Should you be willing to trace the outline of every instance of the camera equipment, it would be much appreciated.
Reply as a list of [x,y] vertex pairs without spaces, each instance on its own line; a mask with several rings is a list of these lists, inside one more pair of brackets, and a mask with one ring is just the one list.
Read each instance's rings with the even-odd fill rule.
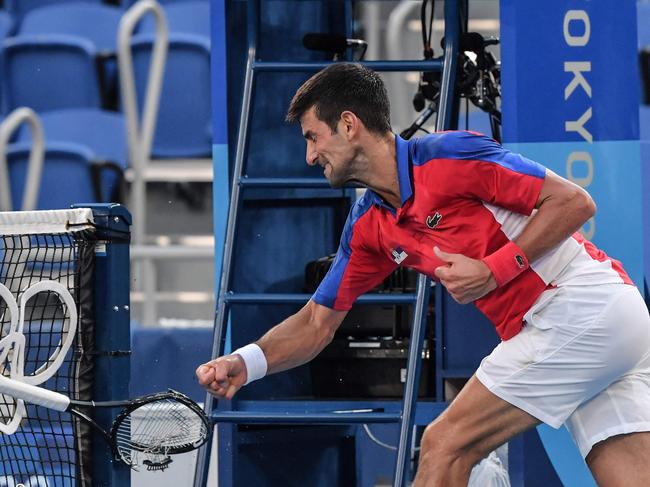
[[[498,107],[497,99],[501,97],[500,86],[500,66],[491,52],[487,51],[486,47],[498,44],[499,40],[494,38],[486,39],[480,34],[475,32],[461,34],[459,41],[460,52],[455,90],[457,96],[466,98],[479,108],[489,114],[493,139],[500,141],[501,112]],[[421,111],[424,107],[425,101],[429,101],[427,108],[412,124],[400,134],[402,138],[408,139],[419,130],[425,130],[421,127],[437,110],[440,86],[440,72],[424,72],[421,77],[417,92],[414,97],[413,104],[416,111]],[[444,49],[444,37],[440,43]]]
[[501,113],[498,107],[497,99],[501,97],[500,84],[500,66],[491,52],[487,51],[486,47],[499,44],[499,40],[494,38],[484,39],[482,35],[474,32],[461,34],[460,45],[461,54],[459,65],[459,77],[456,88],[458,95],[470,100],[473,104],[490,115],[490,122],[493,138],[500,142]]
[[361,39],[349,39],[342,35],[329,33],[308,33],[303,36],[302,42],[304,47],[310,50],[319,51],[330,53],[335,61],[342,60],[347,49],[351,48],[354,51],[361,50],[357,60],[362,60],[367,49],[367,42]]
[[[414,96],[413,103],[415,110],[419,112],[423,110],[425,105],[425,100],[433,101],[434,97],[438,94],[440,86],[439,73],[429,72],[422,72],[418,86],[418,90]],[[426,20],[426,7],[430,0],[423,0],[420,14],[423,49],[423,54],[424,60],[431,60],[434,56],[434,52],[431,46],[431,39],[433,28],[434,12],[435,0],[431,1],[431,6],[428,27]]]
[[[500,40],[493,38],[485,39],[481,34],[474,32],[462,32],[459,39],[459,59],[455,90],[457,96],[466,98],[479,108],[489,114],[492,136],[495,140],[500,141],[501,112],[498,107],[497,98],[500,98],[500,66],[491,52],[485,50],[489,46],[498,44]],[[419,130],[427,131],[422,127],[432,115],[437,112],[440,87],[440,72],[422,72],[420,78],[417,91],[413,99],[413,106],[416,111],[424,111],[411,125],[399,135],[407,140]],[[433,59],[434,52],[431,46],[431,39],[434,14],[434,2],[432,1],[427,26],[427,19],[426,10],[429,0],[423,0],[421,10],[423,48],[424,60]],[[444,48],[444,37],[441,41],[441,47]],[[430,103],[425,110],[426,101]]]

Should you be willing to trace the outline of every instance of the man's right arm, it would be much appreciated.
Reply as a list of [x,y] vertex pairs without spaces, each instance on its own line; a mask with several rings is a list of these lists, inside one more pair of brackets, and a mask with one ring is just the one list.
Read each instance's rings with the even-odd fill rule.
[[[314,358],[331,340],[348,311],[338,311],[318,304],[310,300],[302,309],[271,329],[256,342],[264,354],[267,365],[267,374],[283,371],[303,364]],[[198,367],[196,373],[200,384],[208,390],[211,394],[229,399],[246,383],[248,370],[242,356],[237,353],[216,358]]]

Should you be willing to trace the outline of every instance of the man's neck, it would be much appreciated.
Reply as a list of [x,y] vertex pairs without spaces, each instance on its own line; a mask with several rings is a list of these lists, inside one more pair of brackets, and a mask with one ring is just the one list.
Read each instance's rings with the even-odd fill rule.
[[399,208],[401,204],[398,174],[397,169],[397,160],[395,134],[391,133],[386,136],[379,138],[370,133],[365,135],[368,139],[363,141],[364,154],[360,156],[364,158],[364,169],[357,179],[361,183],[365,186],[371,189],[384,199],[388,204],[394,208]]

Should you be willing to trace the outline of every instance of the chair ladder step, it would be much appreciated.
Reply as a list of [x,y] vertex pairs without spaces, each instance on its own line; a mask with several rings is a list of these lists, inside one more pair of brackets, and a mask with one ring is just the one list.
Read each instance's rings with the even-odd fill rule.
[[[227,293],[224,298],[226,303],[231,304],[304,304],[311,298],[312,294],[306,294],[276,293],[272,294],[264,293]],[[416,302],[416,295],[408,293],[402,294],[393,293],[389,294],[376,293],[363,295],[355,301],[360,304],[392,304],[396,305],[403,304],[412,304]]]
[[[410,71],[432,71],[441,72],[443,65],[443,59],[435,59],[431,60],[379,61],[366,61],[359,63],[375,71],[391,72]],[[252,65],[252,69],[259,72],[317,72],[332,64],[332,62],[285,62],[263,61],[256,60]]]
[[259,424],[353,424],[376,423],[398,423],[401,419],[401,413],[373,412],[306,412],[302,413],[290,412],[268,412],[230,411],[220,411],[216,410],[210,416],[214,423]]
[[239,179],[239,185],[244,188],[317,188],[332,189],[327,179],[321,178],[259,178],[243,177]]

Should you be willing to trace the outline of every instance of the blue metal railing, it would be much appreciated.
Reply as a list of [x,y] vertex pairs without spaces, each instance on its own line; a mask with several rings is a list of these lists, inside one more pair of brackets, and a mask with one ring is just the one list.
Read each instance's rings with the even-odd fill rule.
[[[311,298],[311,294],[267,293],[235,293],[229,292],[224,299],[229,305],[236,304],[304,304]],[[356,302],[360,304],[380,304],[385,305],[389,304],[396,305],[415,304],[417,297],[415,294],[400,294],[392,293],[378,294],[367,294],[359,297]]]

